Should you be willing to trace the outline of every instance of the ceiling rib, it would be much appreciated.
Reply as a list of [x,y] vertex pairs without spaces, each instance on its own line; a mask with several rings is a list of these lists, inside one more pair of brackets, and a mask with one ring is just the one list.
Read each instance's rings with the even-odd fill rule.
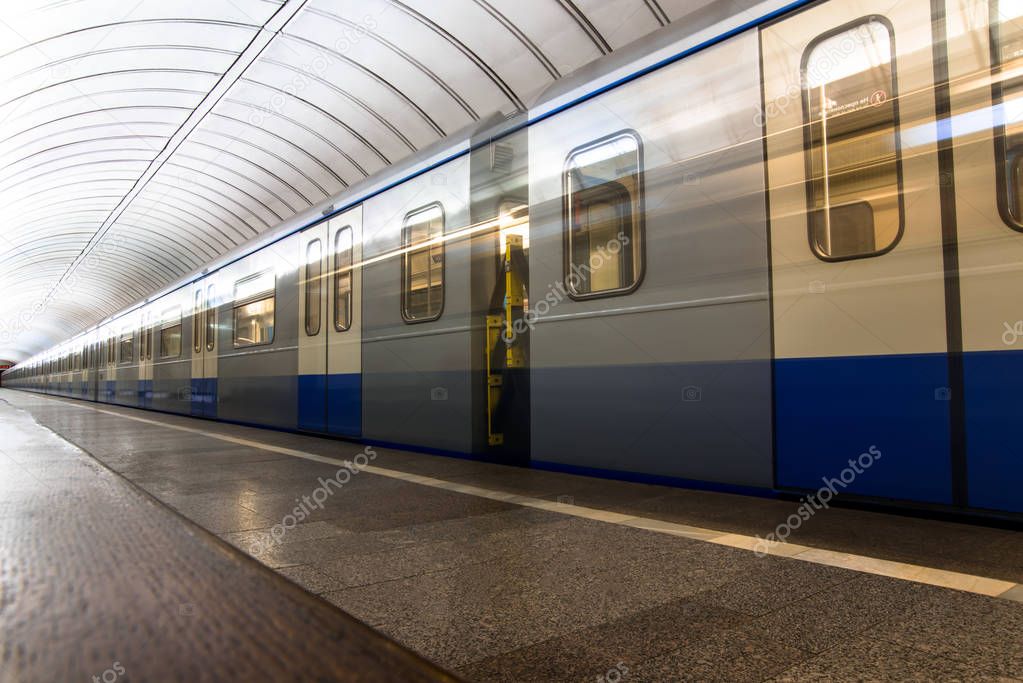
[[161,152],[99,228],[89,243],[45,297],[48,301],[57,289],[74,271],[96,246],[113,224],[171,155],[180,146],[267,46],[277,34],[297,13],[307,0],[287,0],[256,34],[245,49],[193,112],[169,140]]

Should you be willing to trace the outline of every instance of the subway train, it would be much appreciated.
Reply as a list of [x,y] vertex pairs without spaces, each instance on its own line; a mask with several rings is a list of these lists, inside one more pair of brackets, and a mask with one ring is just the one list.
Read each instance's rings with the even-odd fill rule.
[[[1023,0],[828,0],[821,2],[716,3],[555,83],[522,113],[494,116],[317,206],[163,292],[4,373],[3,385],[47,394],[561,471],[763,495],[811,494],[841,476],[842,496],[850,501],[1016,520],[1023,514],[1023,332]],[[850,467],[870,453],[870,467]]]

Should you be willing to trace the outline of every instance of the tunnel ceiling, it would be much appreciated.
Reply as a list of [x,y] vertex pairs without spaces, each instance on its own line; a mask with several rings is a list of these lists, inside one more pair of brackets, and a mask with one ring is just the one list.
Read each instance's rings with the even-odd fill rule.
[[515,111],[552,81],[680,17],[693,2],[672,0],[22,0],[0,10],[0,203],[4,207],[0,238],[0,357],[24,358],[74,334],[197,269],[214,258],[394,162],[495,111]]

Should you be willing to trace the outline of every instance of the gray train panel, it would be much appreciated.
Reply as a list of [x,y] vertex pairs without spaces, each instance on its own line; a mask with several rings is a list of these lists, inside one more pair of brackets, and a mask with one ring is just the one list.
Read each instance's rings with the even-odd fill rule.
[[[532,454],[534,461],[761,487],[772,486],[770,319],[762,146],[756,116],[760,95],[757,36],[752,31],[585,103],[530,128],[531,199],[530,298],[538,316],[531,337]],[[579,301],[556,295],[566,278],[563,188],[570,195],[568,182],[588,183],[589,167],[564,178],[573,149],[589,157],[594,169],[607,164],[610,152],[592,151],[591,143],[623,132],[641,141],[644,186],[639,214],[645,213],[645,227],[638,235],[644,257],[635,291]],[[550,294],[555,298],[550,308],[538,304]],[[628,182],[602,184],[623,191]],[[706,73],[719,72],[710,83]]]
[[[298,236],[294,235],[224,268],[218,276],[224,303],[218,309],[218,336],[217,417],[227,420],[291,429],[297,428],[298,364],[297,342],[298,328],[298,265],[294,258]],[[242,346],[238,339],[250,332],[235,329],[242,324],[235,317],[245,315],[243,303],[272,291],[272,340],[267,343],[260,339],[252,339],[253,344]],[[266,273],[273,279],[272,289],[254,292],[245,291],[250,282]],[[265,296],[257,302],[266,302],[271,297]]]
[[[463,453],[472,449],[471,323],[469,287],[470,277],[470,240],[449,238],[451,234],[468,226],[468,159],[463,157],[392,189],[364,203],[363,258],[367,264],[363,269],[363,435],[367,439]],[[408,216],[433,205],[443,209],[443,303],[438,319],[407,323],[403,315],[401,237]]]

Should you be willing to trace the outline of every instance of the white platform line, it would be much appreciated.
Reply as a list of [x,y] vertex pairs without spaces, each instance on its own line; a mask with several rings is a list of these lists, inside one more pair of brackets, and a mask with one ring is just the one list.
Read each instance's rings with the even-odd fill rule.
[[[764,554],[791,558],[814,563],[988,596],[1023,602],[1023,584],[935,568],[821,549],[790,543],[775,543],[765,547],[763,540],[756,537],[685,525],[660,520],[504,492],[371,465],[367,465],[363,470],[376,475],[440,489],[586,519],[622,525]],[[298,450],[121,413],[86,404],[66,403],[70,405],[120,418],[203,436],[227,442],[330,465],[344,466],[346,461]]]

